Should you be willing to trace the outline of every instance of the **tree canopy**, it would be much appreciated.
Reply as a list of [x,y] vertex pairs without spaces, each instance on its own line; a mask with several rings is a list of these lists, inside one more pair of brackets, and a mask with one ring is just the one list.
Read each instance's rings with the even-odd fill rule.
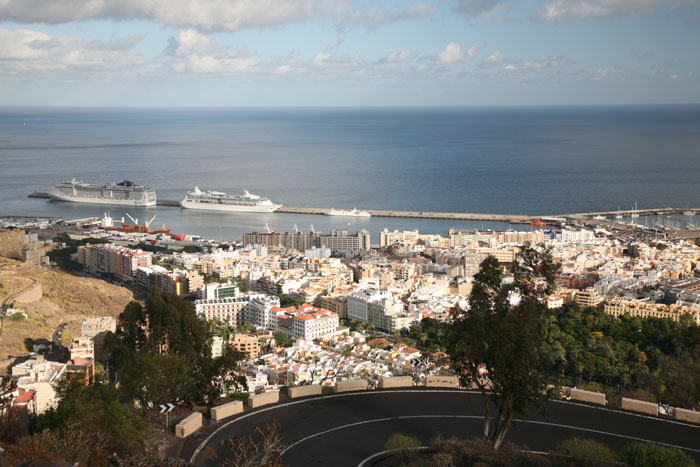
[[[513,280],[507,283],[503,279],[502,267],[496,259],[490,256],[483,261],[479,271],[474,278],[469,310],[457,310],[450,330],[448,349],[454,368],[465,386],[475,386],[483,392],[485,416],[484,436],[494,442],[494,450],[499,448],[516,414],[524,415],[530,405],[544,403],[548,373],[549,349],[545,344],[547,311],[545,301],[546,296],[552,291],[555,271],[553,259],[549,251],[525,245],[517,256],[512,269]],[[489,399],[495,404],[496,412],[492,421]]]
[[199,402],[209,402],[218,397],[230,387],[235,389],[245,384],[239,365],[245,355],[227,348],[221,357],[212,358],[211,347],[213,332],[206,320],[197,316],[191,303],[171,295],[163,295],[154,287],[144,305],[137,302],[130,303],[119,317],[118,332],[107,340],[112,351],[111,363],[118,371],[119,380],[125,394],[140,402],[143,407],[170,402],[188,404]]

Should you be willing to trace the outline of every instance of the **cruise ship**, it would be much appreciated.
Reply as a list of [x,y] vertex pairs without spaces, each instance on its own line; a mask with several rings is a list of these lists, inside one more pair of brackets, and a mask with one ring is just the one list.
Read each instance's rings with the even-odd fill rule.
[[268,213],[274,212],[283,205],[275,204],[268,198],[252,194],[245,190],[243,195],[230,195],[224,192],[210,191],[202,191],[196,186],[181,200],[180,204],[183,208],[203,210],[207,210],[231,212],[245,212]]
[[55,186],[49,193],[49,197],[54,200],[82,203],[134,206],[152,206],[156,205],[156,194],[153,189],[138,185],[128,180],[118,183],[113,182],[102,186],[86,183],[73,179],[69,182],[63,182]]
[[334,216],[360,217],[371,217],[370,213],[366,211],[359,211],[356,207],[352,210],[332,209],[324,213],[325,215]]

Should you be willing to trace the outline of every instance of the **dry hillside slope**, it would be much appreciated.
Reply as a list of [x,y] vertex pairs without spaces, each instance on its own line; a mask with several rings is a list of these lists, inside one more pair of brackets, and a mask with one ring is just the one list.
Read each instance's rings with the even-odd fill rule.
[[27,354],[24,342],[26,338],[51,340],[52,334],[60,323],[70,323],[63,334],[62,344],[69,347],[72,338],[79,335],[82,320],[89,316],[112,316],[116,318],[133,298],[132,292],[128,289],[112,285],[100,280],[75,276],[54,268],[45,268],[0,257],[0,301],[32,284],[32,278],[40,281],[43,293],[40,300],[29,303],[16,303],[16,308],[25,310],[29,318],[17,320],[5,317],[0,338],[0,372],[4,372],[7,366],[12,360],[7,357]]

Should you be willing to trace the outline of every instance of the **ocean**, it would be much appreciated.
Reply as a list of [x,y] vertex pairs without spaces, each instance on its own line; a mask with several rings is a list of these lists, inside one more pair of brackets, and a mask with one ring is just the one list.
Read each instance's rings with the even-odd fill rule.
[[[416,108],[145,109],[122,108],[0,108],[0,215],[57,216],[69,219],[103,215],[104,207],[26,198],[32,191],[47,191],[58,182],[74,178],[97,184],[126,179],[155,188],[160,199],[179,199],[194,186],[232,193],[248,190],[289,206],[552,215],[563,213],[625,209],[663,207],[700,207],[700,106]],[[165,225],[178,233],[192,233],[215,239],[236,240],[247,231],[262,231],[266,225],[278,232],[310,229],[328,231],[332,228],[369,229],[376,243],[380,229],[418,229],[422,232],[446,234],[449,228],[508,228],[505,224],[438,220],[335,218],[309,215],[208,213],[161,206],[129,210],[129,214],[144,220],[157,213],[156,225]],[[124,215],[124,208],[114,207],[110,212],[116,220]]]

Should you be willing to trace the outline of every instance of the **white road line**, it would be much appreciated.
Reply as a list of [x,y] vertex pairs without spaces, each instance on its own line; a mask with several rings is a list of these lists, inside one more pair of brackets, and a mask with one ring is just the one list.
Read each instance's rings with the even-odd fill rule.
[[[302,439],[294,443],[282,451],[282,455],[286,454],[292,448],[306,441],[332,432],[365,424],[376,423],[393,420],[429,418],[477,419],[483,419],[483,416],[458,415],[409,415],[369,420],[358,422],[337,427],[313,434]],[[689,451],[700,453],[700,449],[690,448],[636,437],[570,425],[539,421],[513,419],[513,422],[534,424],[581,431],[623,438],[638,441],[657,444]]]
[[[353,392],[327,395],[318,397],[305,398],[301,400],[289,402],[255,410],[234,419],[223,424],[210,434],[197,446],[190,459],[190,463],[194,464],[197,457],[207,444],[221,431],[231,425],[252,416],[265,412],[300,404],[321,400],[346,397],[359,396],[365,396],[398,393],[447,393],[463,395],[470,395],[481,396],[481,392],[477,391],[464,391],[433,389],[425,389],[409,390],[389,390],[375,391]],[[552,402],[575,405],[590,408],[650,419],[667,423],[672,423],[695,428],[700,428],[698,425],[692,424],[644,415],[631,412],[623,412],[616,410],[598,406],[578,403],[569,401],[563,401],[552,399]],[[483,416],[453,416],[456,417],[468,417],[483,418]],[[529,423],[537,423],[532,421],[526,421]]]
[[[383,455],[391,453],[397,451],[395,450],[385,450],[376,453],[364,459],[364,460],[359,463],[357,467],[363,467],[370,461],[374,459]],[[421,446],[416,448],[416,450],[428,450],[431,448],[427,446]]]

